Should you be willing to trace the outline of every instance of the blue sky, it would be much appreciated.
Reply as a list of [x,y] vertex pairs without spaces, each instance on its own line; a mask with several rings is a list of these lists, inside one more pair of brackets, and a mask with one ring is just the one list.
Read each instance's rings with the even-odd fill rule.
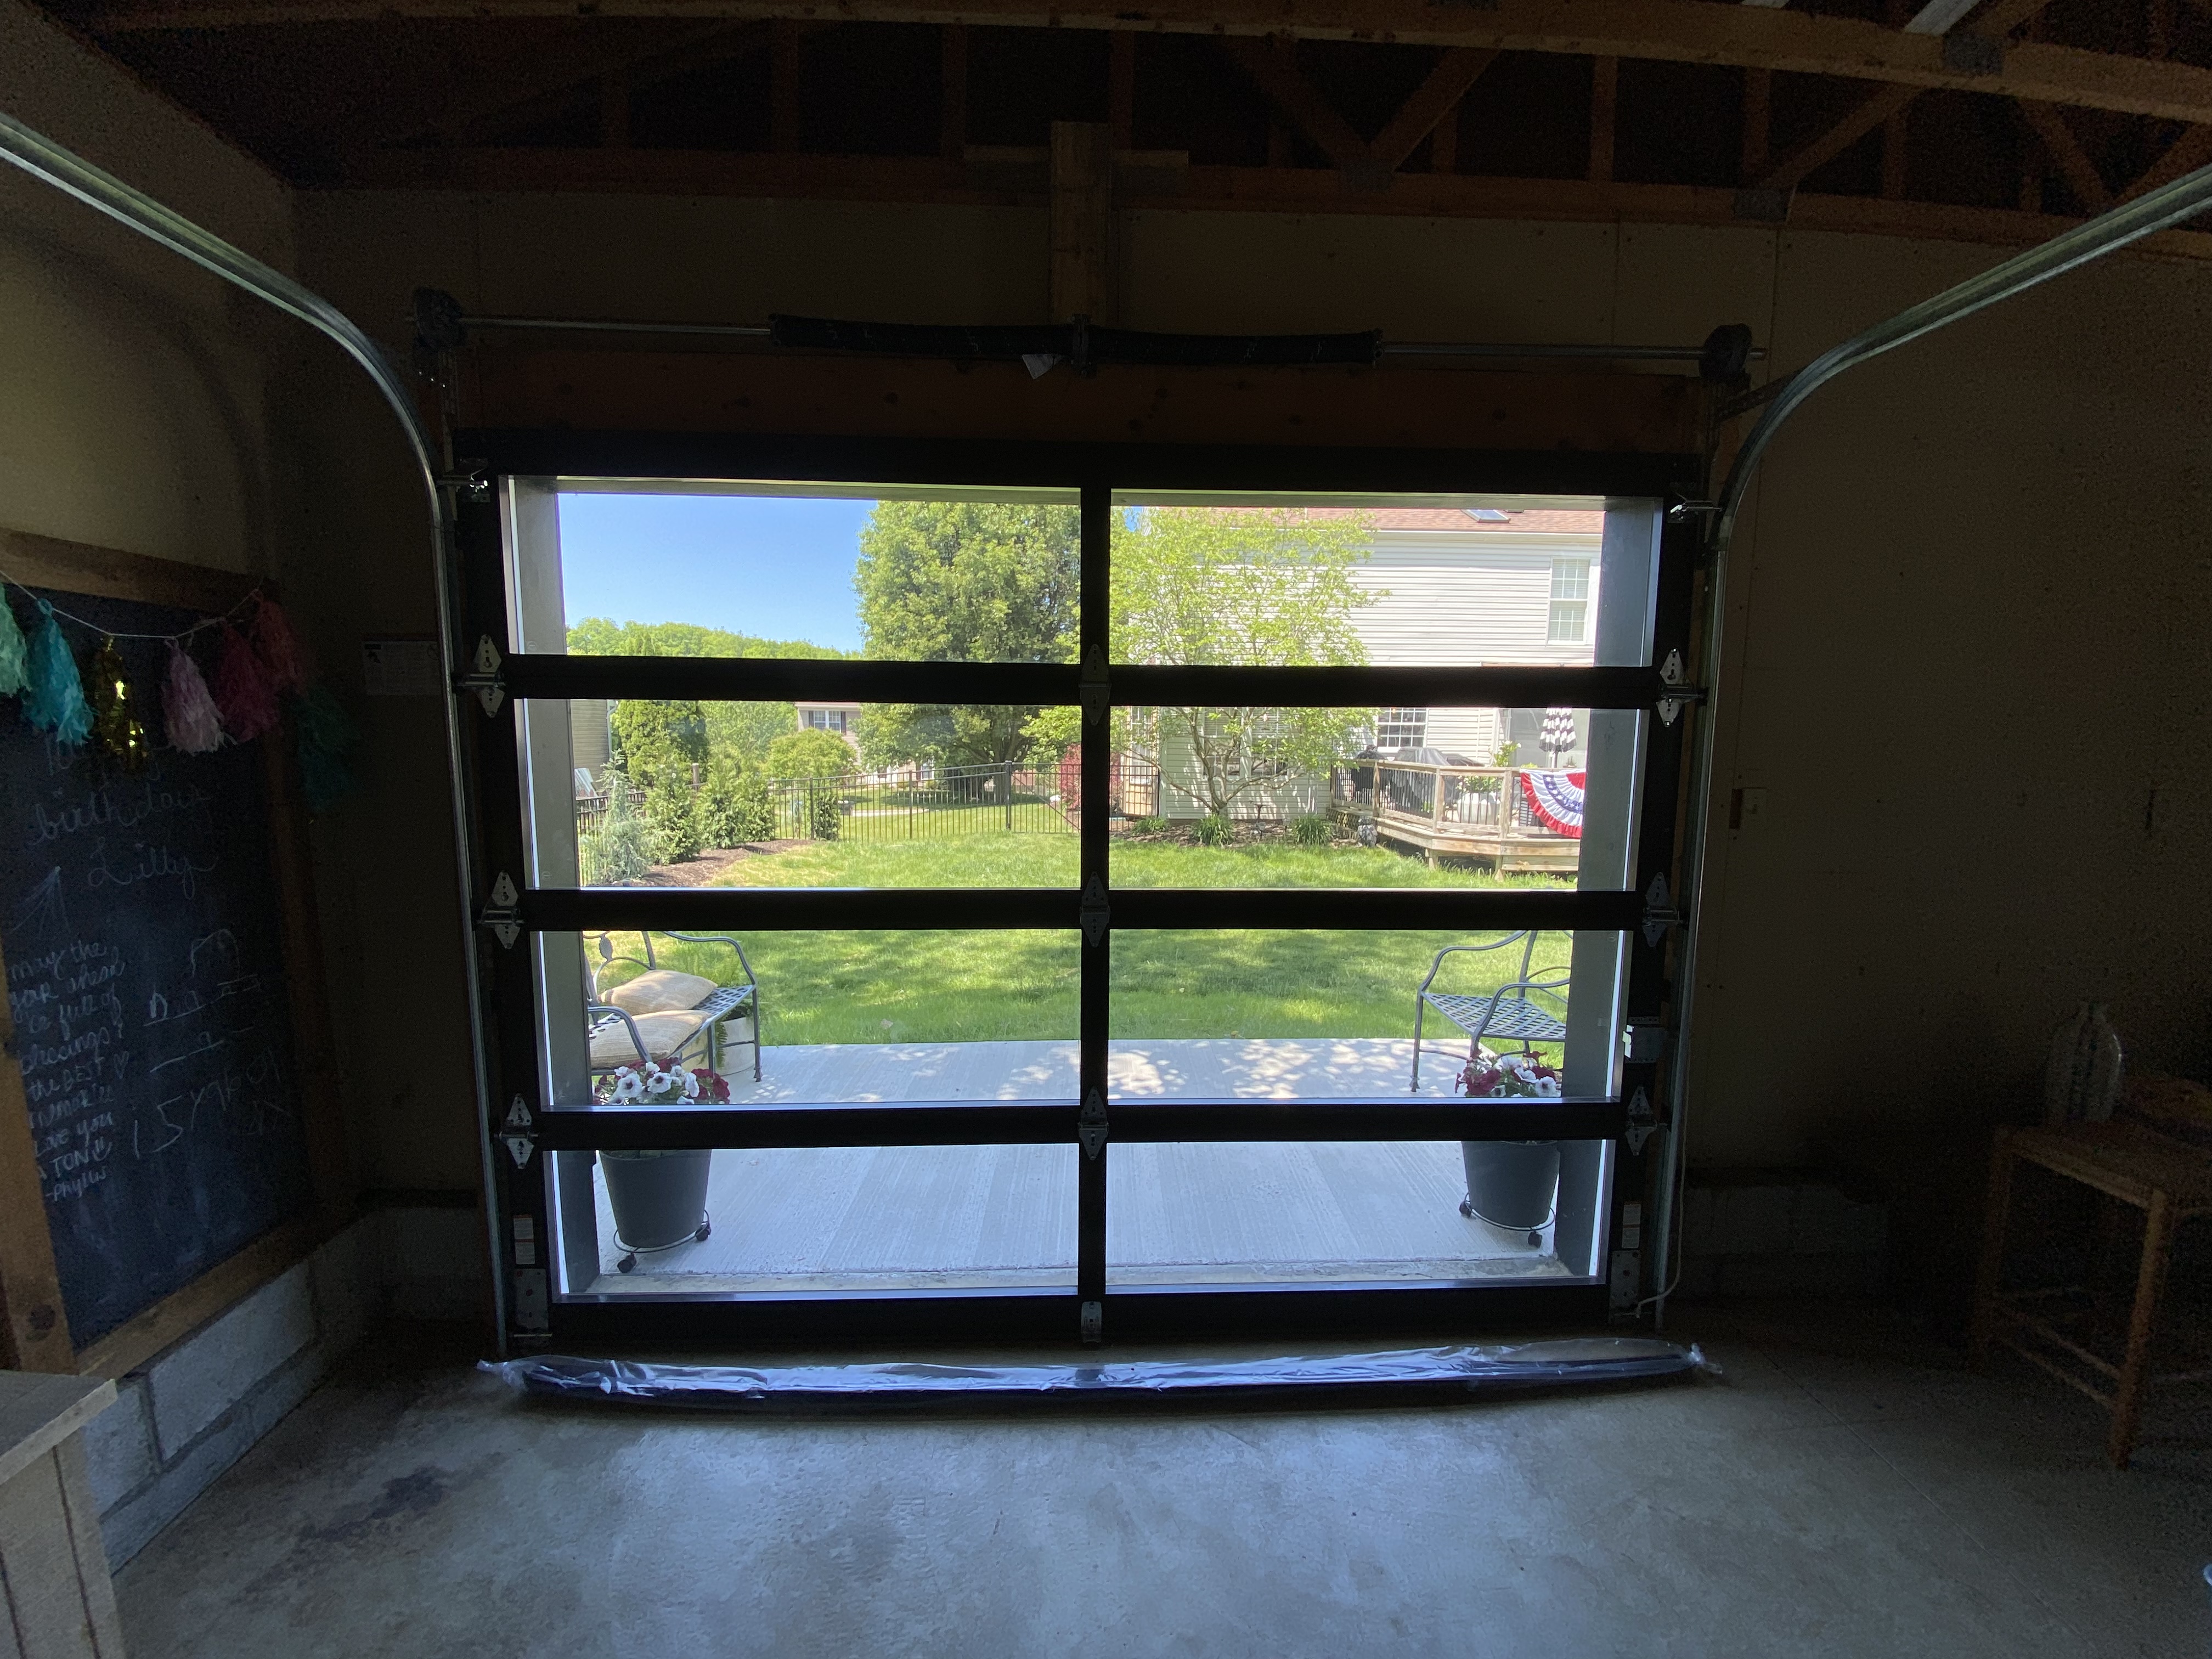
[[856,650],[862,642],[853,585],[859,534],[875,503],[866,501],[755,497],[563,494],[558,500],[567,621],[572,625],[589,616],[648,623],[687,622],[766,637]]

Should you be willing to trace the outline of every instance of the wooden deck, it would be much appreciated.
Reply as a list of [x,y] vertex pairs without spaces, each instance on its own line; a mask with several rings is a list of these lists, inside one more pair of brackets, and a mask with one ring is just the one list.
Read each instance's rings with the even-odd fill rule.
[[1419,851],[1431,866],[1446,856],[1487,861],[1499,875],[1516,872],[1573,874],[1579,869],[1580,840],[1550,831],[1531,817],[1523,796],[1520,768],[1431,765],[1378,761],[1374,765],[1375,786],[1352,805],[1353,816],[1371,820],[1379,840]]

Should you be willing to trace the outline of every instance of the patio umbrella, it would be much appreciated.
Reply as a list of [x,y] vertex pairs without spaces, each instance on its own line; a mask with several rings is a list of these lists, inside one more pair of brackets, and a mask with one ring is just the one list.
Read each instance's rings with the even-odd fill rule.
[[1557,767],[1560,756],[1574,746],[1576,737],[1573,709],[1554,706],[1546,710],[1540,742],[1542,748],[1551,756],[1553,766]]

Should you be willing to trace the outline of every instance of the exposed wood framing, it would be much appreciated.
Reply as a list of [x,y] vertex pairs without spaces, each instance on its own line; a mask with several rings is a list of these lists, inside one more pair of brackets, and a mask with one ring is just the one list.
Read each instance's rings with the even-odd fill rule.
[[[488,192],[554,190],[1004,205],[1042,199],[1048,179],[1046,151],[1030,151],[1035,185],[978,187],[965,169],[935,157],[842,157],[672,150],[416,149],[382,151],[357,167],[347,182],[367,187],[447,189]],[[1148,155],[1148,182],[1117,194],[1117,207],[1151,210],[1311,211],[1574,222],[1620,220],[1684,224],[1741,224],[1736,191],[1708,187],[1416,173],[1397,174],[1386,191],[1346,192],[1334,168],[1176,167],[1163,154]],[[2045,240],[2079,221],[2034,211],[1799,192],[1790,201],[1790,223],[1802,228],[2019,246]],[[2136,245],[2139,253],[2190,258],[2212,258],[2212,234],[2169,230]]]
[[1414,153],[1424,138],[1430,137],[1449,116],[1456,125],[1456,113],[1462,99],[1498,56],[1494,52],[1455,48],[1446,52],[1420,87],[1410,95],[1369,148],[1372,162],[1387,170],[1396,170]]
[[[1427,0],[1173,0],[1065,7],[1036,0],[153,0],[117,5],[80,20],[93,33],[416,17],[486,18],[672,16],[979,25],[1208,34],[1255,40],[1267,35],[1711,64],[1984,93],[2197,123],[2212,122],[2212,69],[2026,40],[2008,46],[1993,73],[1979,73],[1971,54],[1947,54],[1944,40],[1850,18],[1698,0],[1496,0],[1493,5],[1440,5]],[[1976,33],[2001,36],[2034,0],[2014,0],[1969,24]]]
[[1742,130],[1740,177],[1747,186],[1753,184],[1765,171],[1770,157],[1772,72],[1760,68],[1744,70]]
[[2048,156],[2082,207],[2090,213],[2100,211],[2111,204],[2111,191],[2059,111],[2047,105],[2028,100],[2021,106],[2022,115],[2034,131]]
[[1367,143],[1296,65],[1290,54],[1269,41],[1231,35],[1222,41],[1224,51],[1317,148],[1341,169],[1354,170],[1367,167],[1370,159]]
[[2208,164],[2212,164],[2212,126],[2195,126],[2186,129],[2154,162],[2121,191],[2118,200],[2130,200]]
[[1100,124],[1054,122],[1051,128],[1049,213],[1050,236],[1049,301],[1054,319],[1068,322],[1081,316],[1100,323],[1114,322],[1111,241],[1112,214],[1112,150],[1109,127]]
[[1759,181],[1759,188],[1778,191],[1792,190],[1811,173],[1834,158],[1904,109],[1918,94],[1919,88],[1892,85],[1869,95],[1844,119],[1776,163]]
[[1413,155],[1495,59],[1494,52],[1459,49],[1448,51],[1372,142],[1361,137],[1277,43],[1230,37],[1223,40],[1223,48],[1284,113],[1355,183],[1376,189]]
[[1593,60],[1589,146],[1587,177],[1592,183],[1605,184],[1612,180],[1615,150],[1619,59],[1612,57],[1599,57]]
[[952,24],[941,31],[940,154],[956,161],[964,155],[968,126],[968,85],[969,40],[966,27]]

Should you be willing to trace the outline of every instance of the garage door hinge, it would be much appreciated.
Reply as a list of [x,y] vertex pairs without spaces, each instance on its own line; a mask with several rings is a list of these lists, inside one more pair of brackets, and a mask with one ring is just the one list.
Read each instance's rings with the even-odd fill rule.
[[1655,876],[1646,890],[1642,930],[1646,943],[1656,947],[1663,941],[1668,933],[1680,925],[1683,919],[1680,912],[1673,906],[1671,894],[1664,874]]
[[481,637],[472,656],[470,670],[454,679],[455,690],[475,693],[487,716],[496,714],[505,698],[502,672],[503,657],[489,635]]
[[1109,687],[1107,663],[1102,649],[1095,645],[1084,659],[1079,685],[1079,698],[1085,724],[1096,724],[1104,717],[1109,706]]
[[440,487],[453,489],[458,497],[475,503],[489,500],[490,486],[486,475],[486,463],[477,459],[462,459],[455,462],[456,471],[440,474],[436,481]]
[[1705,689],[1688,685],[1686,673],[1680,651],[1670,648],[1660,669],[1660,678],[1664,689],[1656,702],[1656,711],[1664,724],[1672,726],[1686,705],[1705,702],[1707,694]]
[[513,1099],[501,1126],[499,1137],[519,1170],[526,1165],[535,1149],[537,1140],[534,1119],[522,1097],[517,1094]]
[[1109,1126],[1106,1109],[1102,1092],[1094,1087],[1086,1097],[1078,1119],[1079,1138],[1086,1158],[1097,1158],[1108,1139]]
[[1094,1300],[1082,1302],[1080,1311],[1080,1336],[1084,1346],[1097,1346],[1103,1343],[1103,1303]]
[[1633,1092],[1628,1104],[1624,1139],[1631,1156],[1640,1156],[1645,1143],[1660,1125],[1647,1090],[1639,1085]]
[[478,924],[491,929],[503,948],[512,948],[523,931],[519,906],[520,894],[511,878],[502,872],[495,878],[489,902],[478,912]]
[[1080,923],[1086,944],[1095,946],[1099,944],[1110,921],[1110,908],[1106,890],[1100,878],[1094,875],[1085,884],[1081,896],[1079,912]]

